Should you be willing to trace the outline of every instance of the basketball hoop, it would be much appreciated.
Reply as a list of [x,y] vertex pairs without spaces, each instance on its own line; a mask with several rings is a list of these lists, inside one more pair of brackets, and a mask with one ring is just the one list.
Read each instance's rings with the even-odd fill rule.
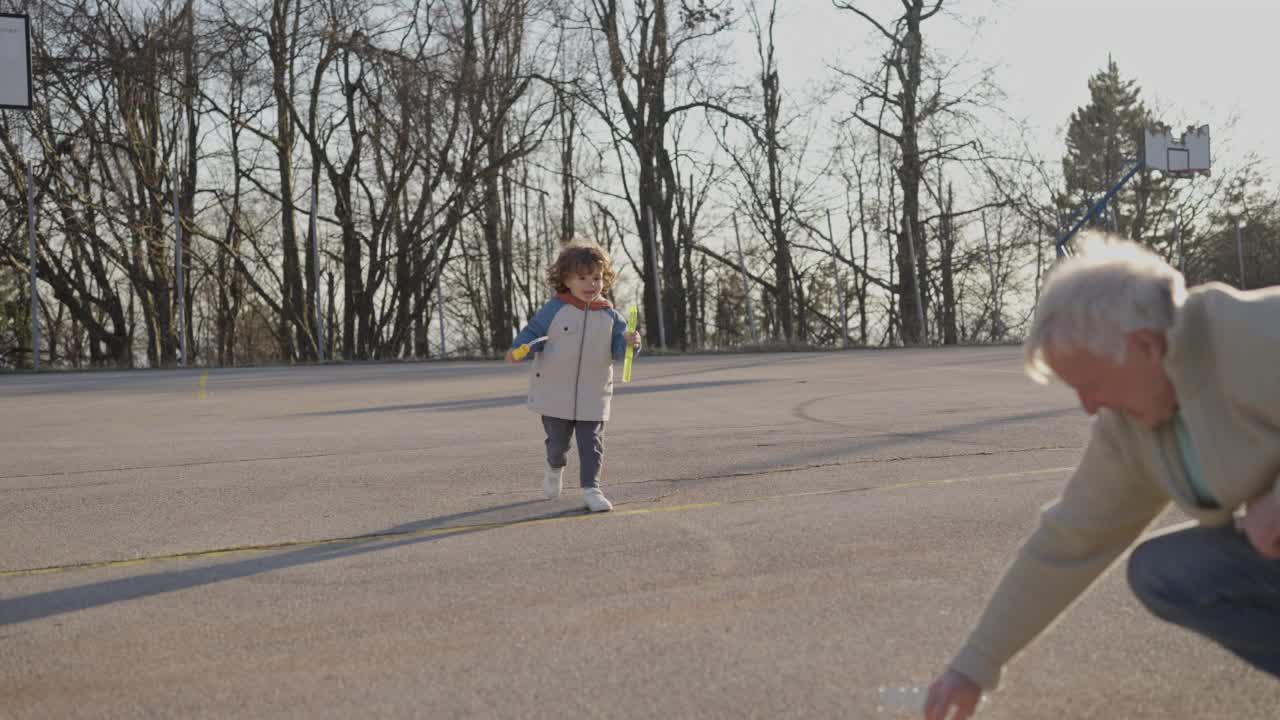
[[1211,172],[1210,135],[1209,126],[1190,127],[1176,139],[1167,125],[1157,125],[1145,130],[1142,146],[1142,161],[1147,169],[1161,171],[1175,179],[1189,178],[1199,175],[1209,176]]
[[1074,219],[1074,224],[1055,239],[1055,247],[1059,257],[1068,254],[1068,243],[1078,230],[1105,209],[1108,203],[1132,178],[1144,169],[1161,171],[1174,179],[1192,178],[1197,175],[1210,176],[1210,135],[1208,126],[1191,126],[1178,138],[1174,138],[1168,125],[1158,124],[1145,130],[1139,149],[1139,158],[1113,186],[1078,219]]
[[22,14],[0,13],[0,109],[32,110],[32,84],[30,60],[29,25],[28,15]]

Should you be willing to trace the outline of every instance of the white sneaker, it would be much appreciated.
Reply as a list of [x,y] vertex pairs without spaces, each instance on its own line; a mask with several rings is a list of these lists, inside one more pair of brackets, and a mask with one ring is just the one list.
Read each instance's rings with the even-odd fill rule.
[[562,487],[562,479],[564,467],[558,468],[554,468],[547,464],[544,473],[543,487],[544,491],[544,496],[548,499],[552,499],[556,498],[560,495]]
[[583,497],[587,508],[592,512],[606,512],[611,510],[613,506],[611,502],[607,499],[599,488],[585,488],[583,491]]

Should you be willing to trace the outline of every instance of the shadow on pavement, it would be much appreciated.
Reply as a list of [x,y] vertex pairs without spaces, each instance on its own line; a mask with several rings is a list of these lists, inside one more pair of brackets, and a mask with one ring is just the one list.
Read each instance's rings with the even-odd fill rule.
[[[504,527],[513,522],[522,522],[581,514],[586,511],[576,510],[529,515],[507,512],[544,502],[540,500],[528,500],[423,520],[348,539],[316,540],[327,544],[283,550],[263,556],[271,550],[245,550],[256,554],[253,558],[181,570],[170,570],[92,583],[16,597],[0,598],[0,627],[211,584],[224,581],[248,577],[283,569],[392,549]],[[449,526],[463,519],[470,521],[468,525],[449,533]],[[167,562],[202,562],[200,557],[187,559],[177,558]],[[417,533],[440,528],[441,533],[422,536]]]
[[[327,411],[311,412],[277,417],[300,417],[354,415],[385,412],[430,411],[460,411],[490,409],[524,405],[528,396],[521,395],[425,403],[388,405]],[[711,388],[733,386],[763,382],[759,380],[723,380],[714,381],[621,387],[615,387],[615,397],[631,395],[688,391]]]

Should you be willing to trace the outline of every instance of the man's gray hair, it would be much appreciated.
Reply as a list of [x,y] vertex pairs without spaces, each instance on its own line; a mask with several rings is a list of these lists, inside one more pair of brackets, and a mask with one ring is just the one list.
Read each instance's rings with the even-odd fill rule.
[[1163,333],[1173,325],[1177,310],[1186,298],[1186,287],[1183,275],[1151,251],[1133,242],[1090,232],[1077,243],[1077,254],[1060,261],[1050,273],[1039,298],[1030,330],[1024,342],[1026,372],[1037,382],[1047,383],[1053,374],[1045,359],[1045,352],[1051,349],[1062,351],[1084,350],[1101,357],[1111,357],[1117,364],[1124,363],[1127,333],[1145,329]]

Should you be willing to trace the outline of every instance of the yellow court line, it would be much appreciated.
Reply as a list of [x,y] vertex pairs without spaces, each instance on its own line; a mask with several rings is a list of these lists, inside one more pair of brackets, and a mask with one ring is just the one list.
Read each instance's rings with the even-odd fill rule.
[[929,368],[929,370],[944,370],[960,372],[965,372],[989,374],[1008,374],[1026,377],[1026,370],[1021,370],[994,368],[977,368],[973,367],[944,365],[933,368]]
[[[134,558],[1,571],[0,578],[31,576],[81,570],[125,567],[164,561],[199,559],[289,549],[302,549],[332,545],[419,538],[565,521],[582,520],[597,516],[584,513],[520,520],[452,526],[321,539],[235,546],[209,550],[184,552]],[[969,482],[1061,473],[1074,468],[1061,467],[987,475],[957,477],[937,480],[911,481],[887,485],[812,491],[678,505],[616,510],[608,514],[615,517],[691,511],[740,504],[818,496],[941,486]]]
[[864,492],[878,492],[908,488],[935,487],[982,480],[994,480],[1062,473],[1073,470],[1073,466],[1003,473],[990,475],[969,476],[921,481],[910,481],[888,485],[801,492],[726,501],[726,504],[793,498]]
[[[437,536],[560,521],[585,519],[591,516],[584,514],[575,514],[501,522],[460,525],[409,531],[393,532],[310,540],[245,545],[207,550],[166,554],[118,560],[112,560],[23,569],[0,571],[0,578],[48,574],[77,570],[125,567],[154,562],[218,557],[238,554],[291,549],[300,549],[330,545]],[[615,516],[622,516],[690,510],[716,506],[723,503],[713,502],[675,506],[617,511],[610,513]]]
[[201,374],[198,385],[197,398],[199,400],[204,400],[207,396],[207,389],[208,371],[206,368]]

